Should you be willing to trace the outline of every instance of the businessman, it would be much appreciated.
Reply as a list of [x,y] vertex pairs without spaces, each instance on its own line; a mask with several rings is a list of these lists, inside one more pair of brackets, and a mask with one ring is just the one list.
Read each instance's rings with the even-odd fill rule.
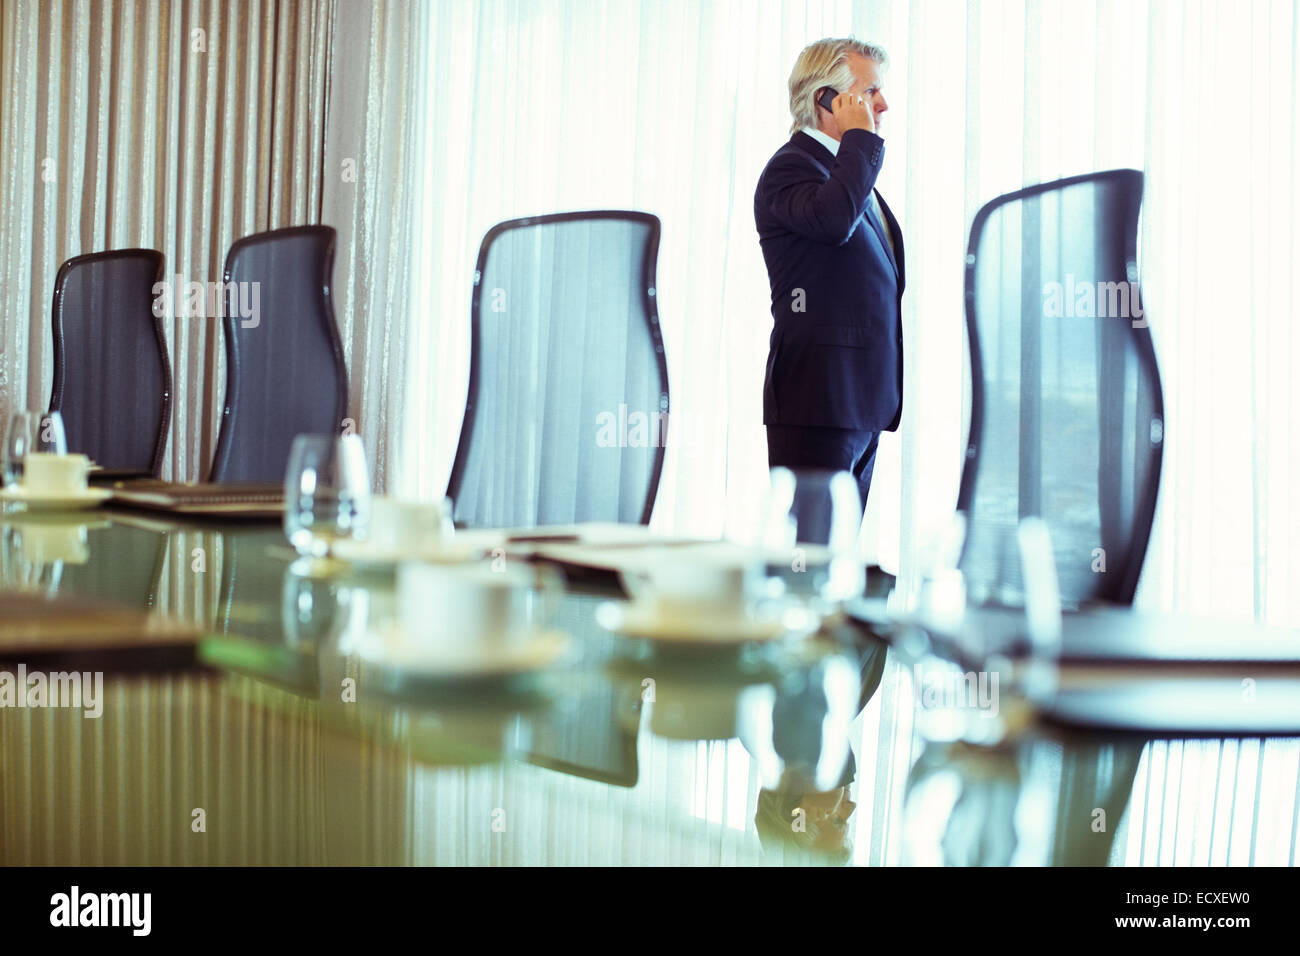
[[886,154],[880,123],[888,107],[881,86],[886,54],[876,46],[849,39],[823,39],[801,51],[789,80],[793,137],[768,160],[754,195],[756,225],[770,280],[773,324],[764,387],[764,422],[767,430],[770,467],[849,471],[856,477],[864,508],[870,487],[879,433],[897,429],[901,415],[903,376],[901,299],[904,287],[903,242],[899,224],[874,188]]

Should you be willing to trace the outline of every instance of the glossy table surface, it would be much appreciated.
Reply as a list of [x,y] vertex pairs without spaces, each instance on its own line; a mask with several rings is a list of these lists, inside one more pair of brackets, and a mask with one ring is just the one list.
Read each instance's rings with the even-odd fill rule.
[[1300,810],[1300,741],[1293,739],[1169,739],[1073,733],[1033,725],[992,747],[925,739],[913,673],[886,645],[850,626],[827,627],[817,638],[756,652],[668,655],[602,630],[595,610],[613,595],[574,587],[564,591],[553,623],[572,638],[565,656],[542,672],[512,681],[413,681],[358,656],[356,639],[393,610],[394,580],[379,573],[310,577],[299,572],[277,526],[182,524],[101,511],[75,516],[0,515],[0,588],[113,601],[197,626],[201,668],[108,668],[98,718],[71,708],[0,708],[0,864],[832,865],[961,864],[1295,864]]

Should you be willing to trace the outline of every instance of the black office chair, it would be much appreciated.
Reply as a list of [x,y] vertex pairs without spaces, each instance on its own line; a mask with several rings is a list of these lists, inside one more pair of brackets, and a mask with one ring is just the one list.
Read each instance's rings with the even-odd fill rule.
[[301,433],[328,434],[342,431],[347,405],[347,373],[332,304],[331,284],[336,232],[329,226],[300,226],[255,234],[234,242],[227,256],[224,278],[227,379],[221,425],[209,480],[215,482],[280,482],[284,478],[293,439]]
[[458,525],[522,527],[593,520],[648,523],[660,479],[667,435],[668,391],[666,363],[656,308],[655,273],[660,225],[654,215],[619,210],[541,216],[502,222],[486,234],[477,260],[471,319],[471,365],[466,412],[449,487]]
[[974,218],[966,262],[966,310],[972,369],[971,425],[958,505],[969,521],[961,563],[972,602],[1017,605],[1024,599],[1016,531],[1021,517],[1040,516],[1048,524],[1064,606],[1073,608],[1090,601],[1131,604],[1147,547],[1156,501],[1163,447],[1164,415],[1160,377],[1137,286],[1136,239],[1144,177],[1137,170],[1112,170],[1039,185],[1000,197],[984,206]]
[[159,475],[165,450],[170,416],[172,379],[161,317],[154,314],[154,287],[163,277],[164,259],[160,252],[140,248],[81,255],[63,262],[56,277],[52,313],[54,370],[50,409],[62,414],[69,451],[83,453],[105,469]]

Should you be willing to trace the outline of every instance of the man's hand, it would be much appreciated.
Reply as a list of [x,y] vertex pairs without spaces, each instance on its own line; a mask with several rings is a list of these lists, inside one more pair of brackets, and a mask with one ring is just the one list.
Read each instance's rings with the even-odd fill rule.
[[832,114],[838,125],[841,136],[850,129],[863,129],[872,133],[876,132],[875,118],[867,99],[859,94],[841,93],[832,101]]

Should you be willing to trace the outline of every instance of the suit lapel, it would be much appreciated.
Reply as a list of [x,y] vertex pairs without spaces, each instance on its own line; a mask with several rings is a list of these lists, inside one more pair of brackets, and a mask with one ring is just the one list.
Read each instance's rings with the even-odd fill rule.
[[890,254],[898,276],[900,291],[905,283],[904,255],[903,240],[901,229],[887,204],[877,190],[876,196],[879,201],[880,207],[886,221],[881,225],[887,229],[894,240],[892,247],[886,242],[886,249]]
[[874,230],[885,253],[897,275],[899,269],[889,240],[885,232],[885,226],[876,214],[872,204],[869,201],[865,215]]

